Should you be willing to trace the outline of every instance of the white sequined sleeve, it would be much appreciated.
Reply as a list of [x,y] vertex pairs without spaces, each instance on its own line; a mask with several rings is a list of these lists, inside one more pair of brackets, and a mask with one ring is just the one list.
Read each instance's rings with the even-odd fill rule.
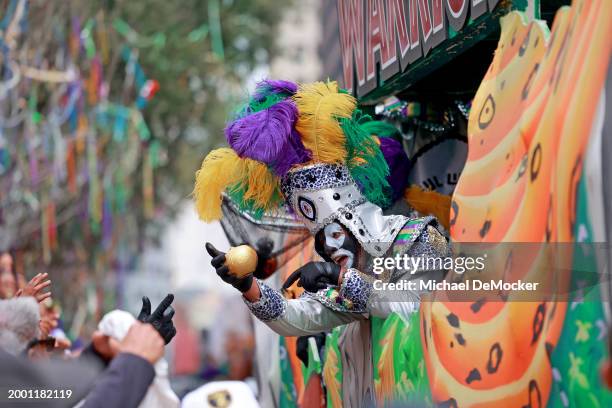
[[257,302],[251,302],[243,298],[247,306],[254,315],[278,334],[284,336],[300,336],[316,334],[322,331],[329,331],[335,327],[359,320],[363,320],[367,317],[362,314],[333,310],[323,304],[314,297],[308,295],[295,299],[286,299],[278,292],[259,280],[257,280],[260,289],[261,297]]

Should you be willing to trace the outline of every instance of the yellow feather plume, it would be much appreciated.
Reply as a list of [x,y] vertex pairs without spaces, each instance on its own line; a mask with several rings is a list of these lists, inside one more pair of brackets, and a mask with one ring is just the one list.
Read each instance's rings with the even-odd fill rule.
[[255,209],[262,209],[265,211],[272,209],[276,204],[272,199],[275,194],[279,192],[280,179],[271,172],[265,164],[251,159],[243,159],[241,172],[245,175],[241,183],[241,187],[245,192],[243,196],[244,200],[253,200]]
[[246,202],[250,201],[251,209],[269,211],[277,205],[276,195],[280,197],[279,188],[279,178],[270,171],[265,164],[251,159],[241,158],[231,148],[220,148],[210,152],[205,158],[199,171],[196,172],[196,180],[193,193],[199,217],[206,222],[220,219],[222,215],[221,209],[222,193],[226,190],[233,192],[241,191],[241,202],[237,203],[240,207],[247,207]]
[[337,82],[318,82],[301,85],[298,91],[293,98],[298,108],[299,117],[295,127],[301,135],[302,141],[306,148],[310,149],[313,155],[312,160],[328,163],[335,163],[342,162],[346,159],[345,136],[337,119],[351,117],[357,103],[354,97],[345,93],[339,93]]
[[196,180],[193,193],[199,218],[206,222],[221,219],[221,211],[222,193],[227,187],[235,184],[241,181],[242,177],[239,164],[241,160],[239,156],[230,148],[221,148],[211,151],[205,158],[200,169],[196,173]]

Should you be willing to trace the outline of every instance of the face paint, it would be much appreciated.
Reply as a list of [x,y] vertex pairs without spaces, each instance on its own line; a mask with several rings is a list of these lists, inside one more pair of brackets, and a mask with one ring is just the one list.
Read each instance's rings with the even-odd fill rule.
[[357,252],[357,247],[354,239],[346,230],[343,226],[335,222],[328,225],[318,233],[316,239],[319,245],[317,245],[317,252],[325,259],[340,265],[346,268],[351,268],[355,263]]

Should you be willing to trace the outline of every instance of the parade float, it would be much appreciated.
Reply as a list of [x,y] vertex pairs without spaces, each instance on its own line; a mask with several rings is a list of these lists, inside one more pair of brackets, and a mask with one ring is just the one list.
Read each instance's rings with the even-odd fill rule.
[[[606,248],[583,244],[606,242],[610,227],[610,186],[602,182],[610,171],[603,156],[610,151],[609,126],[605,104],[612,29],[610,22],[611,5],[604,1],[577,1],[561,8],[554,2],[522,1],[343,1],[324,7],[324,67],[360,100],[362,109],[397,126],[411,166],[406,172],[407,188],[400,199],[420,213],[436,215],[454,243],[487,243],[500,246],[511,243],[564,244],[564,255],[555,266],[570,271],[564,284],[579,288],[588,284],[583,270],[603,272],[611,255]],[[602,384],[599,371],[607,356],[609,282],[605,281],[590,290],[577,290],[541,301],[515,301],[503,298],[454,303],[435,291],[410,320],[398,315],[371,320],[374,394],[379,405],[395,403],[401,406],[610,406],[612,395]],[[260,386],[275,390],[271,394],[278,406],[343,406],[342,365],[346,358],[338,344],[342,326],[327,334],[323,349],[310,341],[308,366],[296,357],[296,339],[279,337],[262,329],[257,335],[258,347],[266,349],[258,360]],[[316,256],[309,234],[288,214],[258,217],[239,211],[226,196],[222,223],[232,245],[248,243],[256,247],[265,236],[269,239],[270,281],[283,282],[287,275]],[[512,253],[507,254],[511,272],[526,275],[536,266],[529,262],[512,264]],[[551,26],[539,18],[545,14]]]

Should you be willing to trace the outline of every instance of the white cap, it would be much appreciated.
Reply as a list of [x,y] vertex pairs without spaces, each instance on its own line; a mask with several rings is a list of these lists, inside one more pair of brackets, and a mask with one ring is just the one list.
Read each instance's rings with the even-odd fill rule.
[[187,394],[182,401],[181,408],[201,408],[205,407],[226,408],[259,408],[260,406],[255,398],[251,389],[245,382],[239,381],[218,381],[208,383]]

